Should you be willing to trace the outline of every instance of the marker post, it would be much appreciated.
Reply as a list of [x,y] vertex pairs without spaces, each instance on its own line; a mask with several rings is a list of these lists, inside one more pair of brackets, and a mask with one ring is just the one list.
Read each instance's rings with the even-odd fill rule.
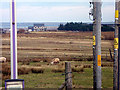
[[17,79],[17,31],[16,18],[16,4],[15,0],[11,0],[10,4],[11,6],[11,35],[10,33],[11,39],[11,79]]
[[18,75],[17,66],[17,27],[16,23],[17,25],[16,20],[16,1],[15,0],[11,0],[10,2],[11,16],[11,29],[10,33],[11,41],[11,79],[9,80],[5,80],[5,90],[8,90],[6,89],[11,90],[9,89],[14,90],[24,90],[24,80],[22,79],[17,79]]

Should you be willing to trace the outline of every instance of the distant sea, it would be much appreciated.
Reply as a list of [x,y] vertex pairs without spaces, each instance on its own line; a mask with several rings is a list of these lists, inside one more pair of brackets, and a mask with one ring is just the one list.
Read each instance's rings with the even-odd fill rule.
[[[28,22],[29,23],[25,22],[25,23],[17,23],[17,28],[28,28],[28,26],[32,26],[37,23],[37,24],[44,23],[45,26],[49,28],[57,28],[60,24],[66,24],[67,22]],[[3,22],[2,23],[0,22],[0,28],[3,28],[4,29],[4,28],[10,28],[10,23],[7,22]],[[114,22],[102,22],[102,24],[114,24]],[[86,22],[87,23],[90,24],[90,22]],[[85,23],[85,22],[84,22]]]
[[[65,24],[67,22],[38,22],[37,24],[44,23],[45,26],[48,27],[57,27],[61,24]],[[35,22],[31,23],[28,22],[27,24],[27,22],[23,23],[17,23],[17,28],[28,28],[28,26],[33,26],[35,24],[37,23],[36,22],[34,23]],[[6,28],[10,28],[10,23],[6,22],[2,22],[4,23],[0,23],[0,28],[4,28],[2,29]]]

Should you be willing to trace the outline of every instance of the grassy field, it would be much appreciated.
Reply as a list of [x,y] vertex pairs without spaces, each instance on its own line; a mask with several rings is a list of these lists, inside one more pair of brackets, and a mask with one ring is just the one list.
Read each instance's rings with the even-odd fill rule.
[[[59,88],[61,85],[65,80],[64,74],[63,77],[61,74],[65,73],[63,72],[58,72],[56,73],[52,72],[52,69],[57,68],[62,68],[58,65],[53,65],[55,66],[48,65],[47,67],[47,63],[38,62],[42,65],[40,67],[45,69],[44,73],[36,74],[30,73],[27,75],[21,75],[18,77],[25,80],[25,87],[28,88]],[[92,67],[90,68],[85,68],[84,67],[83,72],[74,72],[72,73],[73,77],[72,79],[73,83],[73,88],[92,88],[93,86],[93,69]],[[112,67],[102,67],[102,87],[105,88],[112,88],[112,86],[113,78],[112,80],[113,74],[112,76],[113,72]],[[72,67],[74,67],[74,65],[79,65],[88,64],[92,65],[92,62],[77,61],[73,62],[75,61],[71,62],[72,63]],[[31,63],[32,64],[28,66],[30,67],[35,66],[35,63]],[[111,64],[113,63],[108,63]],[[25,67],[27,67],[26,65]]]
[[[37,33],[23,34],[18,34],[18,60],[22,61],[20,60],[40,59],[38,60],[43,59],[41,60],[45,59],[57,57],[61,58],[61,60],[72,60],[87,59],[91,57],[92,57],[92,32],[41,32]],[[102,36],[102,54],[102,58],[104,58],[107,56],[109,56],[109,50],[110,48],[113,52],[113,41],[111,40],[109,40],[114,35],[113,32],[104,32]],[[2,54],[3,56],[7,57],[7,60],[10,60],[10,41],[9,34],[4,34],[2,40],[3,40],[2,43],[3,44],[2,51],[3,51]],[[106,39],[108,40],[104,40],[105,39]]]
[[[92,62],[93,64],[92,57],[92,32],[36,32],[38,33],[33,32],[35,33],[25,34],[18,34],[18,55],[19,67],[31,68],[35,67],[38,68],[42,68],[44,69],[44,73],[35,73],[29,72],[29,74],[19,75],[19,78],[25,80],[25,87],[28,88],[57,88],[63,83],[65,78],[61,74],[65,72],[53,72],[52,70],[56,68],[59,69],[64,68],[64,63],[65,61],[69,61],[72,63],[72,67],[84,65],[89,65],[92,67],[83,67],[83,71],[81,72],[73,72],[73,79],[72,77],[73,83],[73,88],[92,88],[93,86],[93,69]],[[102,50],[102,87],[105,88],[112,88],[113,84],[112,83],[113,78],[113,62],[111,62],[110,63],[111,59],[109,55],[109,49],[111,49],[113,54],[113,43],[114,33],[112,32],[102,32],[102,44],[101,42]],[[7,58],[7,61],[10,61],[10,35],[8,34],[3,34],[2,43],[3,47],[2,48],[2,55]],[[50,65],[50,63],[53,58],[60,58],[61,62],[57,65]],[[25,64],[27,62],[30,64]]]

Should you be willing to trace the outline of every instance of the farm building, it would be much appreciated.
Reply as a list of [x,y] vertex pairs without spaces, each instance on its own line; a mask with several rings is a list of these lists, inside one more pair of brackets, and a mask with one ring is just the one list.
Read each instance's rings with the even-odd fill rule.
[[28,29],[29,32],[34,31],[33,26],[29,26]]
[[47,26],[46,28],[44,24],[34,24],[34,26],[29,26],[28,29],[29,32],[34,31],[38,32],[39,31],[46,31],[47,30]]
[[0,34],[10,33],[10,29],[6,28],[2,29],[1,27],[0,30]]
[[3,30],[3,29],[0,28],[0,34],[2,34]]

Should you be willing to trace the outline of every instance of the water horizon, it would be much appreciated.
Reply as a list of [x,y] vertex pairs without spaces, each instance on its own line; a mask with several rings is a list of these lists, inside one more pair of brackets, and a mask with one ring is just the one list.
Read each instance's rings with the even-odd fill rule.
[[[29,28],[27,27],[32,26],[37,23],[38,24],[42,23],[43,24],[47,27],[57,27],[55,28],[59,27],[60,24],[66,24],[68,22],[18,22],[17,24],[17,28]],[[9,29],[10,27],[10,22],[0,22],[0,28],[4,28],[2,29],[7,28]],[[114,24],[114,22],[102,22],[102,24]],[[81,22],[84,23],[92,24],[92,22]],[[80,23],[79,21],[78,23]]]

